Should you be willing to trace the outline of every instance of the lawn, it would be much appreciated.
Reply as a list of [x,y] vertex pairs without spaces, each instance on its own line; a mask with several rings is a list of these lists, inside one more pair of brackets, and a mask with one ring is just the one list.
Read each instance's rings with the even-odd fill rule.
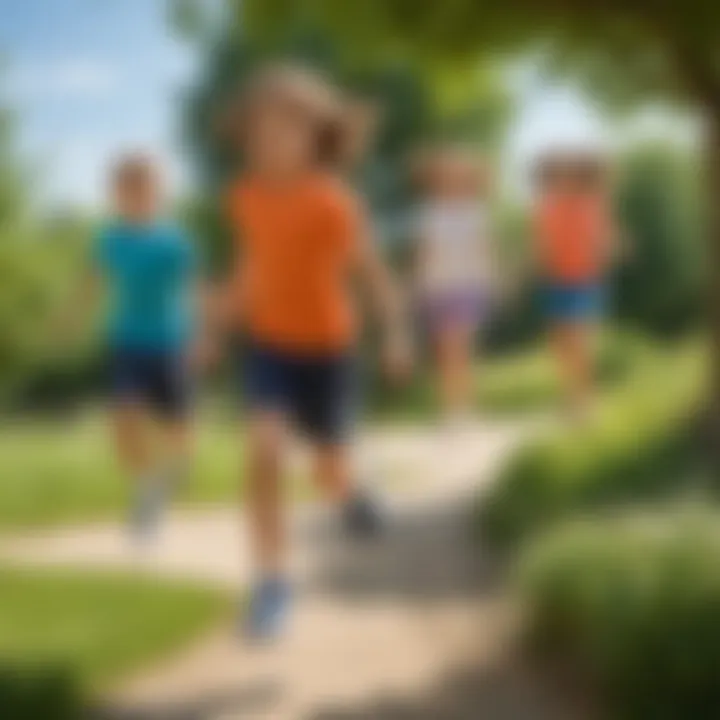
[[[0,426],[0,530],[84,520],[116,514],[126,503],[126,486],[115,463],[107,421],[101,413],[94,412],[59,421],[17,420]],[[239,496],[242,445],[236,423],[206,419],[199,424],[198,455],[193,479],[182,499],[190,503],[229,501]]]
[[[221,593],[175,582],[162,583],[150,578],[44,570],[41,574],[30,570],[0,566],[0,707],[47,702],[48,707],[64,703],[76,703],[107,687],[128,673],[179,650],[205,629],[228,615],[231,605],[228,598]],[[18,717],[46,717],[38,711]]]
[[479,521],[486,534],[498,544],[513,544],[536,531],[576,513],[590,512],[613,506],[696,491],[698,479],[702,477],[702,455],[696,426],[705,375],[705,351],[702,343],[692,342],[679,347],[648,355],[631,376],[603,397],[593,422],[570,430],[563,426],[532,441],[516,455],[506,467],[499,482],[484,500]]

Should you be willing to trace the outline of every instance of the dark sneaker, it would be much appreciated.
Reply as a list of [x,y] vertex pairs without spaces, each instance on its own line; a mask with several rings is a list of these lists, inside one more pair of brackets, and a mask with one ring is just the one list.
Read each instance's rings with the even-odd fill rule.
[[348,534],[352,537],[360,539],[366,539],[378,536],[384,528],[385,524],[383,514],[379,504],[376,499],[366,492],[358,492],[347,502],[343,509],[343,523]]
[[265,641],[272,640],[281,635],[286,623],[291,598],[290,585],[281,577],[263,580],[252,589],[247,610],[242,619],[243,635],[251,641]]

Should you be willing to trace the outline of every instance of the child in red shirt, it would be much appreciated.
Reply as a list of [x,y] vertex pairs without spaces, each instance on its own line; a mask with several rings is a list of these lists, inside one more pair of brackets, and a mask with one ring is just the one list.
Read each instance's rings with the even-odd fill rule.
[[246,625],[250,636],[265,638],[280,631],[289,600],[289,585],[285,576],[280,471],[285,427],[291,422],[307,436],[314,449],[316,479],[328,495],[343,507],[348,529],[362,534],[375,530],[379,519],[370,498],[353,485],[350,452],[355,385],[354,363],[359,323],[349,286],[354,275],[366,282],[379,309],[385,332],[385,359],[389,373],[402,374],[408,365],[408,346],[393,284],[370,238],[363,206],[338,173],[345,151],[356,156],[357,144],[347,141],[345,108],[329,85],[311,72],[292,67],[273,67],[260,72],[247,89],[241,106],[240,132],[247,170],[230,188],[227,205],[230,221],[236,233],[238,251],[228,307],[248,338],[244,364],[244,386],[249,408],[248,466],[247,473],[249,511],[258,578],[252,591]]
[[613,253],[614,233],[609,198],[608,168],[602,157],[589,152],[547,156],[539,163],[536,172],[537,193],[534,216],[534,230],[539,268],[543,287],[545,310],[552,327],[553,342],[564,377],[572,410],[583,415],[591,399],[593,388],[593,362],[592,341],[595,327],[604,310],[606,277]]

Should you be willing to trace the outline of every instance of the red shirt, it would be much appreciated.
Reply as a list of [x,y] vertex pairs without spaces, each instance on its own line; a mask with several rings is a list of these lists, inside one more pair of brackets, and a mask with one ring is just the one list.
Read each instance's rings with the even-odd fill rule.
[[348,285],[358,240],[361,214],[356,198],[339,180],[327,175],[311,175],[286,186],[270,185],[259,179],[244,179],[231,188],[229,207],[242,261],[240,276],[243,289],[242,312],[249,331],[255,339],[281,348],[312,352],[341,351],[354,343],[356,322]]
[[578,283],[598,280],[604,271],[607,262],[611,229],[609,213],[605,200],[599,196],[583,194],[559,193],[541,198],[535,210],[535,233],[543,269],[549,278],[565,282]]

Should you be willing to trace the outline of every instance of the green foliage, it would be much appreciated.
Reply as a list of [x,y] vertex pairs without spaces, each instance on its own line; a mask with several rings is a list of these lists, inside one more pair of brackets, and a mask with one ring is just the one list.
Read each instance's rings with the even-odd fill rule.
[[717,515],[686,508],[681,511],[631,515],[568,525],[533,545],[525,557],[520,574],[525,605],[529,610],[529,635],[532,643],[544,658],[560,659],[587,687],[588,681],[605,700],[608,717],[630,720],[711,720],[720,716],[720,686],[716,680],[720,662],[720,567],[717,560],[720,549],[720,526]]
[[[208,243],[208,253],[214,266],[223,266],[226,261],[229,232],[223,227],[222,212],[219,202],[224,185],[237,169],[238,161],[217,131],[217,117],[227,102],[257,66],[269,60],[298,61],[321,70],[346,89],[377,104],[382,110],[379,132],[366,161],[356,172],[355,181],[382,222],[392,218],[407,204],[411,191],[408,175],[408,156],[422,141],[434,136],[450,136],[494,147],[505,129],[511,108],[510,96],[490,72],[481,73],[474,67],[459,78],[457,68],[450,71],[401,59],[375,56],[368,62],[368,52],[348,53],[346,45],[312,22],[312,18],[290,8],[280,31],[269,36],[255,31],[247,24],[244,32],[238,32],[235,23],[229,22],[204,44],[205,60],[202,76],[188,98],[186,117],[186,139],[201,178],[204,192],[193,215],[198,236]],[[229,1],[226,16],[231,17],[241,14],[238,6]],[[384,227],[394,227],[396,223],[385,223]]]
[[[554,56],[554,65],[606,91],[617,101],[636,100],[649,94],[707,100],[715,98],[720,76],[715,58],[719,12],[715,4],[694,0],[679,5],[661,0],[602,3],[591,0],[569,3],[539,3],[532,0],[513,0],[498,5],[488,0],[439,3],[428,0],[369,0],[347,6],[328,0],[304,0],[301,11],[340,35],[349,45],[411,55],[433,61],[465,63],[481,54],[535,47]],[[284,25],[296,4],[287,0],[246,0],[242,5],[247,25],[255,31],[271,35]],[[239,5],[239,0],[230,0],[230,5]]]
[[511,462],[493,491],[484,501],[479,520],[481,529],[497,546],[511,546],[538,530],[580,512],[590,512],[618,504],[673,495],[687,488],[696,477],[692,474],[698,440],[694,422],[700,395],[702,359],[696,347],[645,358],[622,386],[612,392],[594,422],[585,427],[560,428],[523,449]]
[[37,227],[24,231],[0,228],[0,404],[6,404],[30,383],[55,375],[58,382],[67,381],[76,370],[86,370],[93,354],[92,342],[79,342],[77,349],[63,348],[64,340],[57,331],[58,310],[71,294],[72,288],[86,266],[85,255],[89,232],[83,223],[59,221],[49,222],[46,228]]
[[[0,567],[0,706],[6,712],[13,699],[20,714],[6,717],[59,719],[75,720],[78,702],[140,666],[155,661],[181,648],[211,623],[219,620],[230,609],[228,599],[221,594],[184,583],[161,583],[157,579],[97,573],[91,575],[65,571],[19,569]],[[45,703],[54,705],[41,714],[31,715],[29,710]]]
[[690,328],[702,318],[706,269],[703,235],[702,189],[696,154],[688,150],[656,144],[643,144],[627,152],[619,164],[620,181],[618,191],[620,228],[627,250],[627,256],[619,268],[613,289],[617,317],[653,334],[671,335]]

